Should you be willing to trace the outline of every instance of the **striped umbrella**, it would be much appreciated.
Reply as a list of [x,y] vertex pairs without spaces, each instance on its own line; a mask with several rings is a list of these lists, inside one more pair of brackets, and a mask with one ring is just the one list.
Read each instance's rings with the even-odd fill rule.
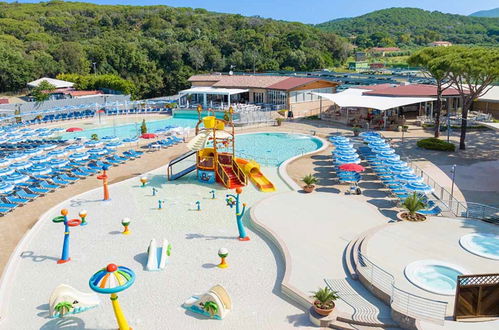
[[379,141],[384,142],[385,140],[383,138],[374,136],[367,136],[369,137],[365,137],[362,139],[366,142],[370,143],[377,142],[381,142]]
[[330,142],[343,141],[348,141],[346,142],[350,141],[350,139],[346,137],[342,136],[333,136],[328,138],[328,139]]
[[58,168],[63,167],[69,164],[69,161],[65,159],[55,159],[50,162],[50,166],[55,167],[53,168]]
[[0,161],[0,166],[5,166],[9,164],[10,164],[10,160],[6,158],[1,158]]
[[354,163],[358,164],[360,163],[360,159],[358,156],[354,155],[350,156],[346,156],[338,157],[336,159],[336,163],[341,164],[350,163]]
[[423,179],[419,176],[415,174],[411,173],[403,173],[396,175],[394,178],[399,181],[408,182],[421,182]]
[[7,183],[0,183],[0,194],[6,194],[14,190],[15,188],[15,186],[11,184]]
[[40,128],[33,130],[36,132],[40,132],[38,133],[45,132],[49,131],[49,128],[43,127],[44,128]]
[[90,154],[99,155],[106,154],[107,152],[107,150],[103,148],[92,148],[94,149],[89,149],[87,152]]
[[80,151],[84,149],[84,146],[76,144],[72,145],[71,145],[65,148],[67,151],[72,152],[76,151]]
[[51,131],[54,132],[58,133],[63,132],[65,132],[65,129],[60,127],[55,127],[57,128],[52,128]]
[[387,159],[382,162],[384,166],[385,165],[387,166],[400,165],[407,166],[407,163],[400,160],[392,159]]
[[380,133],[372,131],[367,131],[365,132],[361,132],[359,135],[359,136],[364,137],[380,137],[381,135]]
[[84,152],[78,152],[71,154],[68,158],[71,160],[84,160],[88,159],[90,155],[88,153]]
[[43,149],[39,148],[35,148],[31,149],[24,151],[24,154],[30,156],[38,155],[42,153],[43,153]]
[[393,165],[388,168],[389,170],[390,171],[395,174],[407,173],[411,173],[415,172],[409,167],[402,165]]
[[348,141],[338,140],[333,142],[332,143],[336,146],[354,146]]
[[38,164],[36,164],[30,168],[27,172],[32,174],[33,175],[43,175],[51,173],[52,171],[51,167],[50,167],[46,165]]
[[434,189],[430,186],[422,182],[409,182],[405,185],[405,189],[406,189],[412,192],[415,192],[427,194],[432,193]]
[[368,145],[369,148],[389,147],[388,148],[391,146],[389,144],[383,141],[380,141],[376,142],[370,142]]
[[20,143],[26,140],[27,139],[23,137],[20,137],[16,138],[12,138],[8,140],[8,143],[14,144],[16,143]]
[[56,144],[43,144],[38,147],[42,148],[44,150],[52,150],[56,148],[57,148],[58,145]]
[[21,162],[16,162],[11,164],[10,167],[16,170],[20,170],[29,168],[33,166],[34,165],[30,162],[26,161],[19,161]]
[[26,175],[18,173],[14,173],[10,175],[5,177],[3,180],[8,183],[13,184],[21,183],[30,180],[30,177]]
[[45,138],[54,136],[54,133],[49,131],[45,132],[43,132],[38,134],[38,137]]
[[52,156],[45,154],[41,155],[38,155],[31,158],[30,159],[31,162],[36,163],[41,163],[49,161],[51,158],[52,160]]
[[104,268],[103,268],[97,272],[90,278],[89,283],[91,289],[99,293],[108,294],[117,293],[126,289],[134,283],[135,279],[135,275],[133,271],[127,267],[111,264]]
[[391,148],[372,148],[371,150],[376,153],[395,154],[395,150]]
[[114,142],[106,143],[105,146],[106,148],[111,149],[117,148],[123,145],[123,143],[118,141]]
[[348,151],[338,150],[340,151],[335,150],[334,153],[335,157],[351,156],[355,156],[358,157],[358,154],[354,151]]
[[382,153],[378,153],[376,157],[381,160],[385,160],[392,159],[399,160],[400,158],[400,156],[396,154],[392,154],[381,152]]
[[24,159],[28,157],[28,155],[23,153],[12,153],[5,157],[8,159],[12,161],[15,161]]
[[68,150],[58,149],[57,150],[53,150],[48,153],[49,156],[56,157],[62,157],[68,154]]
[[115,136],[106,136],[101,139],[104,142],[112,142],[119,141],[119,138]]
[[131,138],[127,138],[123,139],[123,142],[126,143],[134,143],[138,141],[138,137],[135,137]]
[[91,140],[92,141],[85,142],[84,144],[86,148],[93,148],[103,145],[103,142],[99,141],[95,141]]
[[6,176],[11,174],[15,172],[15,170],[11,168],[1,168],[0,171],[0,177]]

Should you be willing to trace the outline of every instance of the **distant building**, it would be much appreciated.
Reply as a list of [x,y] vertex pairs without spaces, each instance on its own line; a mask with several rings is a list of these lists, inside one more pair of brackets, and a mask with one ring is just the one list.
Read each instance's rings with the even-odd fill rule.
[[473,110],[491,114],[495,119],[499,119],[499,86],[494,86],[475,101],[473,105]]
[[428,44],[428,45],[432,47],[447,47],[452,46],[452,43],[447,41],[435,41]]
[[385,68],[385,64],[380,62],[375,62],[377,63],[370,63],[369,65],[370,69],[380,69]]
[[365,52],[356,52],[355,55],[355,60],[358,61],[364,61],[368,58],[367,57]]
[[57,79],[56,79],[44,77],[31,82],[27,83],[28,88],[33,88],[37,87],[44,81],[45,81],[52,85],[57,89],[64,88],[72,88],[74,85],[74,83]]
[[369,64],[367,61],[357,61],[355,62],[349,62],[349,67],[348,65],[349,70],[358,71],[363,71],[368,70],[370,69]]
[[370,53],[375,56],[379,56],[384,57],[387,53],[400,52],[401,50],[400,48],[396,47],[374,47],[370,49],[369,52]]

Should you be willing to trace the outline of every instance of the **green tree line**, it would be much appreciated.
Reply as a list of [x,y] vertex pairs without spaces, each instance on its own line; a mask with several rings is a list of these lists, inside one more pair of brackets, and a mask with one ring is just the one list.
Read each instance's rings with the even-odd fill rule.
[[45,76],[54,77],[59,74],[75,74],[87,77],[91,74],[119,76],[131,82],[137,97],[151,97],[175,93],[180,89],[188,87],[187,78],[196,72],[228,71],[231,65],[238,71],[290,70],[310,70],[340,65],[345,61],[351,49],[351,45],[347,40],[329,32],[321,31],[311,26],[254,17],[214,13],[202,9],[174,8],[163,6],[108,6],[74,2],[51,1],[37,4],[0,3],[0,92],[21,90],[27,82]]

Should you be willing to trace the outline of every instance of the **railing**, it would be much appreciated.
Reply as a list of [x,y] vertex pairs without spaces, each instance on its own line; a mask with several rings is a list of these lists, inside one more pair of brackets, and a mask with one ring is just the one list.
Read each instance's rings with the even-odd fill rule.
[[225,170],[222,165],[218,162],[217,161],[216,172],[217,174],[220,179],[226,188],[228,186],[229,180],[228,174],[225,171]]
[[417,319],[422,319],[442,325],[444,324],[447,307],[447,302],[430,299],[415,295],[399,288],[395,285],[394,276],[384,270],[372,262],[359,251],[358,253],[359,263],[356,270],[370,283],[372,287],[386,294],[390,299],[390,307],[394,310],[404,315]]
[[240,167],[237,163],[233,157],[232,162],[232,166],[235,173],[240,182],[244,185],[247,185],[247,178],[246,176]]

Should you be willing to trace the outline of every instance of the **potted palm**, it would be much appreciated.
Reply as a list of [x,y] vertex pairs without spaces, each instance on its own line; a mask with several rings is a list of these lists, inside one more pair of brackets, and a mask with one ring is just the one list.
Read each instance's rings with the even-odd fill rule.
[[315,311],[322,316],[326,316],[330,314],[333,310],[335,306],[334,301],[338,299],[339,297],[338,293],[329,289],[328,287],[324,287],[314,292],[312,298],[315,298],[313,305]]
[[416,213],[426,207],[426,205],[421,196],[415,192],[409,196],[403,201],[402,206],[407,211],[402,211],[397,214],[397,218],[400,220],[413,221],[422,221],[426,220],[426,216]]
[[354,129],[353,130],[354,136],[359,136],[361,129],[360,127],[356,126],[352,128]]
[[302,178],[302,180],[305,184],[305,186],[303,188],[305,192],[310,193],[315,189],[315,184],[316,184],[318,180],[313,174],[309,174]]
[[276,118],[276,120],[277,126],[281,126],[283,121],[285,120],[284,118],[280,117]]

